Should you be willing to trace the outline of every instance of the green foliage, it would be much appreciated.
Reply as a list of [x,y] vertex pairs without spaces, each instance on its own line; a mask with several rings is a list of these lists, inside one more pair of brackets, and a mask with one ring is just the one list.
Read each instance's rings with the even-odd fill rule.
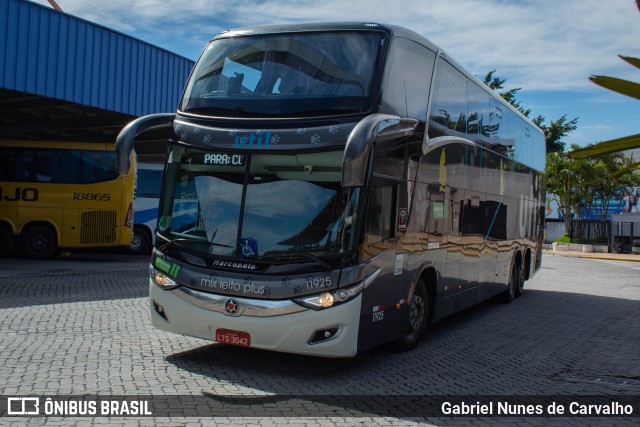
[[557,238],[554,242],[561,243],[571,243],[571,239],[570,239],[569,235],[565,234],[561,237]]
[[[565,220],[565,230],[568,234],[570,228],[571,212],[581,212],[583,207],[602,206],[599,210],[595,212],[595,216],[605,221],[609,202],[616,194],[620,188],[640,186],[640,172],[637,168],[637,163],[631,158],[621,153],[611,153],[584,159],[571,159],[566,154],[555,152],[547,153],[547,166],[546,170],[547,186],[547,191],[551,199],[558,203],[559,210]],[[574,144],[573,149],[578,148]]]
[[561,153],[565,151],[565,143],[561,140],[577,129],[577,125],[579,118],[575,118],[571,120],[567,120],[567,115],[565,114],[559,118],[550,122],[547,126],[545,123],[545,118],[540,115],[533,119],[533,122],[542,129],[545,135],[545,140],[547,153],[555,152],[556,153]]

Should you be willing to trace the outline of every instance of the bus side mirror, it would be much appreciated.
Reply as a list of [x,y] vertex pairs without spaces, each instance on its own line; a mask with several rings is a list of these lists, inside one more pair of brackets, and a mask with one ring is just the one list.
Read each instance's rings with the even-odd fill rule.
[[409,136],[413,134],[419,122],[416,119],[404,118],[397,116],[382,114],[375,114],[368,116],[357,124],[351,132],[348,138],[343,156],[342,187],[363,187],[366,176],[369,155],[374,142],[380,142],[400,137]]
[[153,129],[171,126],[175,117],[175,113],[161,113],[159,114],[154,114],[141,117],[127,124],[121,131],[116,139],[116,165],[118,173],[122,174],[128,172],[130,167],[130,155],[132,151],[135,138],[143,132]]

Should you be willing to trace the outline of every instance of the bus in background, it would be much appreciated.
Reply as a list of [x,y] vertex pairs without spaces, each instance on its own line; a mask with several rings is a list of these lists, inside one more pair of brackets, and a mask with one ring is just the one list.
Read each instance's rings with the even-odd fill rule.
[[[151,260],[150,308],[153,325],[163,330],[232,345],[332,357],[348,357],[387,342],[404,351],[415,347],[429,324],[501,293],[506,303],[521,295],[524,284],[540,268],[545,203],[545,145],[543,132],[505,101],[424,37],[402,27],[373,24],[344,23],[256,27],[222,32],[208,44],[191,75],[176,114],[151,115],[132,122],[117,137],[116,148],[126,154],[139,131],[164,126],[170,129],[156,243]],[[118,166],[128,168],[124,153]]]
[[136,165],[134,152],[129,152],[130,165],[126,171],[117,172],[114,144],[46,141],[10,140],[0,140],[0,256],[7,256],[16,251],[30,258],[42,259],[54,256],[60,248],[71,249],[118,246],[127,247],[132,240],[133,220],[133,197]]
[[134,229],[133,238],[129,247],[130,252],[136,254],[148,254],[155,243],[155,237],[158,214],[158,209],[164,165],[163,163],[154,163],[138,162],[134,203]]

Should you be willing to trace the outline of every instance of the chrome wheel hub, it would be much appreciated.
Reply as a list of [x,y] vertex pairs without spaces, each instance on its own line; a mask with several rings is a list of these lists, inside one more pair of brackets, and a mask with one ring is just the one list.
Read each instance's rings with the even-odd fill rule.
[[417,331],[421,326],[424,320],[425,308],[424,300],[421,296],[414,294],[412,297],[410,305],[410,313],[409,320],[411,328]]

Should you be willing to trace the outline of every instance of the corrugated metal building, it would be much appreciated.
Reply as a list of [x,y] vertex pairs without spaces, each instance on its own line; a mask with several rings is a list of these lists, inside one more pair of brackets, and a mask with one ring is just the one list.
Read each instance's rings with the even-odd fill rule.
[[56,139],[94,141],[113,141],[123,125],[138,116],[159,112],[173,112],[194,62],[165,50],[113,30],[25,0],[0,0],[0,95],[0,138],[25,139]]

